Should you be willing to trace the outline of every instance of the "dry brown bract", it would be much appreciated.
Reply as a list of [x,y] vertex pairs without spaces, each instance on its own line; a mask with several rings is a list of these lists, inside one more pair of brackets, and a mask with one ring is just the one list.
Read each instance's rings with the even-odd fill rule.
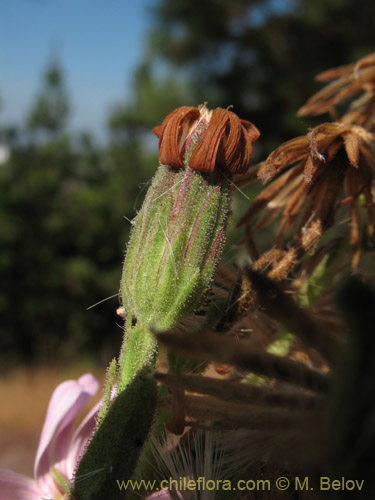
[[306,135],[290,140],[271,153],[259,169],[258,176],[265,184],[281,173],[274,182],[259,194],[239,222],[239,226],[247,224],[254,215],[265,209],[264,214],[257,223],[255,229],[266,226],[282,212],[280,228],[274,240],[274,245],[280,248],[284,237],[289,230],[294,229],[294,244],[285,257],[290,261],[287,271],[294,267],[295,263],[318,242],[323,232],[333,224],[336,210],[342,205],[348,205],[350,218],[350,242],[353,251],[352,264],[354,269],[358,266],[360,243],[360,226],[359,205],[366,207],[368,216],[367,234],[369,238],[373,235],[374,219],[374,195],[373,191],[375,174],[374,135],[360,126],[339,122],[321,124]]
[[361,93],[357,100],[353,101],[349,110],[341,119],[344,123],[351,123],[359,125],[370,131],[374,131],[375,125],[375,52],[362,58],[355,64],[340,67],[323,72],[317,76],[317,80],[321,82],[333,81],[312,97],[307,102],[298,112],[298,116],[311,115],[317,115],[328,112],[334,120],[338,119],[335,107],[341,103]]

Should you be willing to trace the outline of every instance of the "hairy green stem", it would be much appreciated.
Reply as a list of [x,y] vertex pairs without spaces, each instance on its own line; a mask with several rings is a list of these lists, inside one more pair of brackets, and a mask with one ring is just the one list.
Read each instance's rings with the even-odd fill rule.
[[154,362],[156,353],[156,339],[148,326],[138,323],[134,326],[126,327],[123,342],[121,349],[119,360],[117,387],[117,394],[123,391],[126,387],[134,378],[140,369],[147,365],[149,366]]

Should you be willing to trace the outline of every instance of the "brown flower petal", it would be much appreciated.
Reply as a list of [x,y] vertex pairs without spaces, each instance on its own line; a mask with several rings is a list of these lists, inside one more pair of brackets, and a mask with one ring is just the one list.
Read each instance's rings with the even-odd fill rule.
[[374,107],[375,77],[375,53],[366,56],[361,59],[355,64],[343,66],[326,71],[318,75],[316,79],[321,82],[330,82],[322,89],[308,100],[304,106],[297,112],[298,116],[312,115],[316,115],[329,112],[334,120],[339,120],[338,113],[335,108],[339,104],[352,99],[359,94],[355,101],[352,101],[348,111],[342,118],[343,121],[353,123],[364,126],[365,122],[369,131],[374,129],[373,115]]
[[241,123],[239,119],[235,114],[231,112],[227,112],[226,117],[227,122],[228,120],[227,133],[223,137],[222,145],[220,153],[218,159],[220,164],[224,166],[231,166],[236,170],[237,164],[240,160],[241,150],[244,146],[244,141],[243,132],[241,127]]
[[345,149],[348,158],[350,162],[353,167],[358,168],[359,152],[360,139],[359,136],[352,133],[343,134]]
[[159,154],[160,163],[175,167],[182,167],[183,164],[179,148],[179,141],[182,130],[180,126],[184,120],[189,120],[191,122],[199,117],[200,113],[198,108],[184,107],[180,107],[169,114],[164,120],[161,126],[154,129],[154,133],[159,136],[159,146],[160,156]]
[[200,139],[195,146],[189,160],[189,166],[193,169],[212,174],[217,164],[232,173],[245,173],[248,169],[250,164],[253,142],[259,137],[260,133],[253,124],[245,120],[240,120],[233,112],[218,108],[209,113],[205,105],[198,108],[182,107],[175,110],[168,115],[160,126],[154,128],[153,131],[159,138],[160,163],[177,168],[182,167],[185,150],[189,150],[191,136],[196,133],[198,125],[206,120],[206,129],[202,131]]
[[228,111],[218,108],[212,112],[212,116],[208,128],[203,135],[201,140],[194,149],[189,162],[189,166],[194,169],[209,173],[213,172],[215,167],[218,150],[225,131],[228,119]]

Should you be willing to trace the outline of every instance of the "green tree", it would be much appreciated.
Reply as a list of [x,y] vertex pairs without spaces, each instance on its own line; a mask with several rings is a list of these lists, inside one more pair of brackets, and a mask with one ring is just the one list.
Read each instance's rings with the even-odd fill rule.
[[50,134],[55,134],[62,131],[66,124],[69,114],[70,107],[64,80],[63,73],[58,60],[55,58],[48,64],[43,77],[42,87],[31,110],[27,121],[28,127],[32,130],[46,132]]
[[129,139],[136,140],[143,139],[165,116],[170,110],[176,107],[188,104],[194,105],[194,97],[190,89],[189,81],[181,75],[176,78],[171,68],[167,68],[160,74],[150,51],[140,63],[133,76],[132,94],[124,103],[117,103],[109,115],[108,122],[113,142],[120,143]]
[[[129,222],[135,215],[140,184],[150,178],[150,166],[157,158],[140,148],[140,141],[129,138],[119,143],[115,141],[107,147],[99,148],[88,134],[73,136],[64,130],[67,114],[68,94],[63,92],[64,73],[55,66],[47,71],[43,88],[34,105],[28,124],[37,134],[32,133],[27,140],[14,143],[9,161],[0,168],[0,278],[2,285],[0,292],[0,310],[1,324],[0,353],[2,366],[18,361],[66,361],[84,353],[97,356],[117,342],[119,335],[116,298],[86,312],[87,307],[118,292],[124,250],[130,227]],[[59,108],[63,110],[61,116],[55,111]]]

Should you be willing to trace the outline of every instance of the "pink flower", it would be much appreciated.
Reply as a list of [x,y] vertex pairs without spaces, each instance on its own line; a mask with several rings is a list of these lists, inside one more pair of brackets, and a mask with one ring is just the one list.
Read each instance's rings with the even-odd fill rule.
[[78,414],[86,404],[97,392],[99,385],[98,381],[90,374],[85,374],[77,380],[69,380],[62,383],[55,389],[50,401],[35,460],[34,469],[34,479],[0,468],[0,500],[59,500],[67,497],[68,484],[72,479],[76,465],[95,427],[95,414],[99,408],[97,404],[74,431],[74,423]]
[[[171,496],[168,489],[164,489],[154,493],[150,496],[145,499],[146,500],[173,500],[174,497]],[[180,499],[182,499],[183,498],[180,492],[178,491],[174,491],[175,495]]]
[[[167,489],[163,489],[154,493],[150,496],[145,499],[146,500],[172,500],[170,495]],[[181,496],[178,492],[178,495],[181,499]]]

